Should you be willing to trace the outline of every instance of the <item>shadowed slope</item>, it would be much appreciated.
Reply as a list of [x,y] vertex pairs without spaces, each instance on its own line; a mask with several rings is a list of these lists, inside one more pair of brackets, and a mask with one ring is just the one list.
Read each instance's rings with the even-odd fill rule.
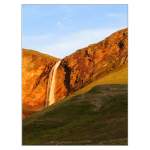
[[26,118],[23,122],[23,144],[27,145],[31,145],[38,144],[38,145],[57,144],[77,145],[84,144],[104,144],[108,145],[119,144],[127,144],[127,85],[100,85],[95,87],[87,93],[73,97],[66,101],[60,102],[55,104],[41,112],[36,113],[29,118]]

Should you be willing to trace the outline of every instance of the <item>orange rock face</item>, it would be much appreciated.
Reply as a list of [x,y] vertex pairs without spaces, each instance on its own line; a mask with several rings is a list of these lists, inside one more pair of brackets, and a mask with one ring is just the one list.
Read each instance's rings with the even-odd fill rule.
[[94,44],[91,45],[85,48],[81,49],[77,51],[71,55],[66,57],[62,60],[60,65],[58,69],[58,73],[57,75],[58,81],[56,87],[57,87],[55,95],[57,100],[61,100],[64,96],[68,95],[79,89],[83,87],[92,81],[110,72],[111,71],[116,69],[127,63],[128,59],[128,29],[124,29],[114,33],[101,42]]
[[[114,33],[99,43],[93,44],[85,48],[81,49],[70,55],[61,60],[61,62],[57,69],[56,77],[55,93],[54,92],[56,102],[63,99],[65,96],[69,95],[79,89],[96,79],[107,74],[113,70],[117,69],[123,65],[128,63],[128,29],[124,29]],[[38,52],[23,49],[22,72],[22,85],[23,91],[22,89],[23,107],[23,114],[26,116],[35,111],[38,111],[45,107],[47,99],[47,88],[49,75],[51,70],[54,65],[59,60],[55,58]]]
[[23,112],[23,116],[26,116],[36,111],[38,111],[42,109],[45,105],[46,94],[47,90],[47,84],[50,70],[51,71],[52,66],[59,60],[55,58],[32,50],[23,49],[22,52],[22,94]]

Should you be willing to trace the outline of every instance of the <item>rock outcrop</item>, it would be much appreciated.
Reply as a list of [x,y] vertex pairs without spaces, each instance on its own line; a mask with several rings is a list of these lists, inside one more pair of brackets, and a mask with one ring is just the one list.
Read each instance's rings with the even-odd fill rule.
[[59,60],[58,59],[45,54],[40,53],[32,50],[23,49],[22,52],[22,94],[23,112],[23,116],[27,116],[36,111],[38,111],[44,108],[45,106],[45,102],[47,90],[47,86],[49,75],[50,72],[55,63]]

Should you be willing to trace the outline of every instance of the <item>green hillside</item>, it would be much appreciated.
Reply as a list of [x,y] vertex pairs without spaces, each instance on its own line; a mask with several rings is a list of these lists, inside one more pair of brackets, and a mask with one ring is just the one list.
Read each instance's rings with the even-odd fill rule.
[[78,90],[77,92],[73,93],[73,95],[83,94],[84,93],[88,91],[93,87],[97,85],[110,84],[128,84],[128,64],[126,64],[121,67],[115,70],[114,70],[107,74],[103,76],[98,77],[97,80],[95,80],[86,86]]
[[127,84],[122,85],[116,84],[111,85],[99,85],[94,87],[89,91],[83,94],[72,97],[68,100],[68,99],[53,105],[43,111],[34,114],[30,117],[23,120],[23,144],[26,145],[82,145],[80,144],[89,145],[126,145],[127,143],[127,98]]

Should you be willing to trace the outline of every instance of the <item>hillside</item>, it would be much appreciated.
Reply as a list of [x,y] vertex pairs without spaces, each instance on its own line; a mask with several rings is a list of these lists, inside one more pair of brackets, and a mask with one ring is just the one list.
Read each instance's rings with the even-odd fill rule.
[[79,144],[92,145],[126,145],[127,143],[127,110],[127,85],[119,85],[115,84],[111,85],[107,84],[108,85],[99,85],[94,87],[90,91],[80,95],[72,97],[68,100],[69,99],[57,103],[38,113],[34,114],[28,118],[23,121],[23,144],[26,145],[71,145],[81,145]]
[[84,87],[80,89],[71,95],[71,96],[74,95],[72,96],[76,95],[83,94],[91,89],[95,86],[97,85],[112,84],[128,84],[128,65],[126,64],[121,67],[111,72],[106,75],[98,77],[97,80],[95,80]]
[[23,117],[27,116],[32,113],[32,112],[41,110],[45,105],[45,100],[47,88],[47,85],[49,73],[54,64],[58,61],[58,58],[53,57],[46,54],[41,53],[33,50],[23,49],[22,50],[22,94],[23,112]]

